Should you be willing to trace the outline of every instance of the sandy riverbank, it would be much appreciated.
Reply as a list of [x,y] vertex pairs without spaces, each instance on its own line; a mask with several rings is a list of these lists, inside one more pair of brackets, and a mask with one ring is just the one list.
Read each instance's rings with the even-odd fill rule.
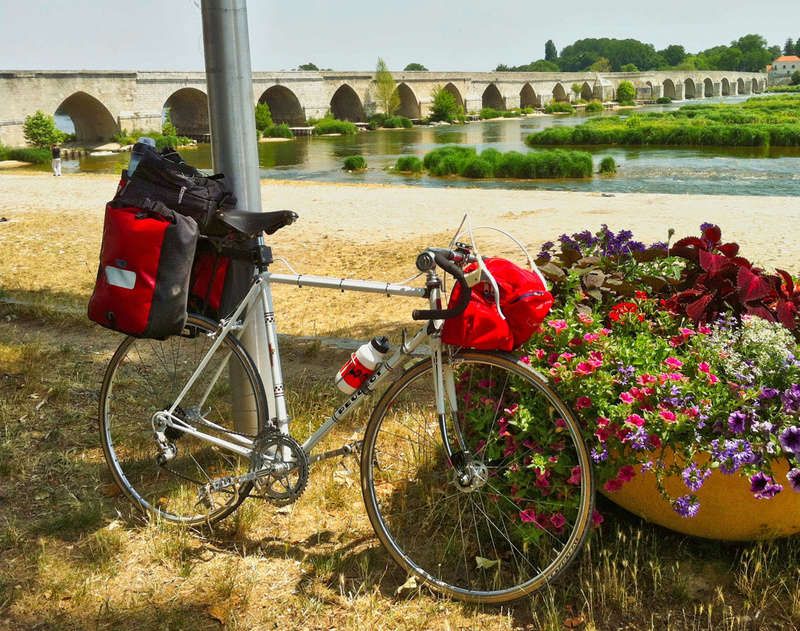
[[[300,272],[396,281],[413,275],[415,252],[427,245],[446,245],[466,210],[471,214],[474,225],[494,225],[513,233],[535,253],[543,242],[564,233],[599,228],[604,222],[615,230],[628,229],[645,242],[664,240],[671,226],[678,236],[696,234],[703,220],[720,224],[725,239],[739,242],[743,255],[766,267],[781,266],[797,274],[800,269],[800,197],[701,196],[649,194],[615,194],[539,191],[434,188],[263,180],[261,188],[264,210],[293,209],[301,216],[298,222],[268,239],[276,254],[286,256]],[[0,215],[9,220],[0,224],[0,287],[35,292],[46,291],[87,297],[94,283],[105,202],[113,195],[118,179],[111,175],[82,174],[53,178],[48,174],[0,172]],[[291,300],[292,331],[307,333],[334,333],[349,324],[369,321],[370,312],[391,309],[382,316],[393,321],[408,320],[409,302],[371,303],[375,309],[358,306],[364,298],[332,297],[330,293],[281,288],[275,294],[303,291],[303,300]],[[478,238],[484,252],[510,254],[516,248],[504,238],[485,233]]]

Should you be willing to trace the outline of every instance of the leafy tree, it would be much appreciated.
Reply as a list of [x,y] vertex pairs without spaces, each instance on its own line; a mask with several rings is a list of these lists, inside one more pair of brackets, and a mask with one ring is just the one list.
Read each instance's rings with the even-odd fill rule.
[[37,110],[33,115],[30,115],[25,118],[23,129],[24,136],[27,143],[37,148],[44,149],[49,148],[52,144],[62,142],[65,136],[65,134],[56,128],[54,117]]
[[629,63],[622,66],[621,65],[620,71],[625,72],[639,72],[638,68],[635,64]]
[[164,122],[162,124],[162,136],[177,136],[177,130],[175,126],[172,121],[171,114],[171,108],[165,108],[164,118]]
[[552,40],[548,40],[545,44],[545,54],[544,59],[545,61],[554,62],[556,61],[558,56],[556,46]]
[[524,65],[510,67],[504,64],[499,64],[494,71],[501,72],[559,72],[560,68],[557,63],[541,59]]
[[687,54],[683,46],[673,44],[658,52],[658,56],[659,54],[669,66],[676,66],[682,62],[686,58]]
[[795,43],[795,49],[794,54],[798,56],[800,56],[800,37],[798,37]]
[[257,130],[264,132],[273,126],[273,120],[271,116],[271,112],[269,106],[265,103],[258,103],[255,107],[255,121]]
[[582,90],[582,85],[578,83],[573,83],[571,87],[571,91],[574,93],[576,100],[579,98]]
[[396,91],[396,84],[391,73],[388,69],[384,60],[379,58],[377,63],[375,76],[377,100],[385,113],[390,116],[397,110],[400,104],[399,96]]
[[795,44],[791,38],[787,38],[784,47],[783,51],[784,55],[795,55]]
[[633,102],[635,95],[635,88],[631,83],[627,81],[623,81],[618,85],[616,93],[616,100],[621,103]]
[[431,108],[431,120],[436,121],[444,121],[451,122],[460,116],[459,107],[454,95],[441,86],[437,85],[432,92],[433,102]]
[[744,53],[755,51],[761,51],[766,49],[767,45],[767,41],[763,36],[756,34],[748,34],[731,43],[731,45],[739,48]]
[[608,59],[612,71],[619,71],[622,65],[629,63],[635,64],[639,69],[646,70],[654,68],[663,63],[663,59],[656,53],[653,46],[634,39],[590,38],[580,40],[562,49],[559,63],[563,71],[579,71],[591,66],[601,58]]
[[418,63],[409,63],[404,69],[404,71],[418,71],[425,72],[429,70],[423,65]]
[[800,70],[796,70],[791,76],[790,80],[792,85],[800,85]]
[[587,70],[593,72],[608,72],[612,70],[611,62],[605,57],[600,57],[593,62],[590,66],[588,66]]
[[298,70],[303,71],[319,71],[319,69],[314,63],[310,62],[306,63],[298,66]]
[[496,72],[504,72],[511,71],[511,68],[505,64],[498,64],[495,69]]

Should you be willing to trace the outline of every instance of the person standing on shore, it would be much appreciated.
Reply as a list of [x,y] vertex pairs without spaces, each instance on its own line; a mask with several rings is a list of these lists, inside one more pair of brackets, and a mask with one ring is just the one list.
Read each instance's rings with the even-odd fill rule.
[[59,146],[57,143],[51,146],[52,156],[52,167],[54,176],[61,176],[61,151]]

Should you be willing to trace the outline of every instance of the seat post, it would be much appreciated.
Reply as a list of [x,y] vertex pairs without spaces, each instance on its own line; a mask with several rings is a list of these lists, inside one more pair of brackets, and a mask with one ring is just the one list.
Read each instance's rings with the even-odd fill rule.
[[253,264],[257,267],[260,273],[268,272],[268,268],[274,261],[272,254],[271,248],[260,243],[251,249],[251,255]]

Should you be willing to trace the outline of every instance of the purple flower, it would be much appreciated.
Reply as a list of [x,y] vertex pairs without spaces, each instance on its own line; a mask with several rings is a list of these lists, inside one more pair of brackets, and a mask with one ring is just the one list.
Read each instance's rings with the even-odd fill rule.
[[640,450],[647,448],[648,444],[648,435],[644,428],[645,427],[638,427],[634,433],[629,435],[628,440],[629,444],[633,449]]
[[654,465],[653,461],[647,461],[641,465],[641,471],[642,473],[650,471],[652,471],[654,467]]
[[789,482],[792,489],[797,492],[800,492],[800,469],[794,468],[790,469],[786,476]]
[[591,448],[591,456],[592,460],[596,463],[607,460],[608,456],[608,450],[605,444],[601,446],[602,450],[598,452],[596,448]]
[[784,407],[784,411],[789,414],[800,413],[800,384],[793,384],[790,389],[787,389],[781,396]]
[[682,477],[688,489],[694,492],[700,489],[711,473],[710,469],[700,469],[695,462],[691,462],[689,466],[682,472]]
[[707,222],[703,222],[700,226],[700,228],[701,232],[703,232],[709,228],[713,227],[715,224]]
[[728,421],[728,425],[731,431],[735,434],[739,434],[744,432],[748,425],[748,417],[742,410],[737,410],[730,414]]
[[774,483],[773,479],[762,472],[759,472],[750,478],[751,484],[751,491],[757,499],[770,499],[783,490],[782,485]]
[[759,400],[765,400],[773,398],[779,394],[779,390],[772,388],[762,386],[760,392],[758,396]]
[[785,452],[794,454],[795,455],[800,455],[800,428],[793,426],[784,430],[779,437],[779,441]]
[[691,496],[687,495],[676,499],[673,503],[674,510],[681,516],[685,518],[692,518],[699,512],[699,501]]
[[710,443],[713,458],[720,463],[720,472],[727,474],[732,474],[738,470],[743,464],[751,464],[757,461],[759,457],[752,451],[752,447],[748,441],[740,439],[728,439],[720,446],[720,439],[715,439]]

